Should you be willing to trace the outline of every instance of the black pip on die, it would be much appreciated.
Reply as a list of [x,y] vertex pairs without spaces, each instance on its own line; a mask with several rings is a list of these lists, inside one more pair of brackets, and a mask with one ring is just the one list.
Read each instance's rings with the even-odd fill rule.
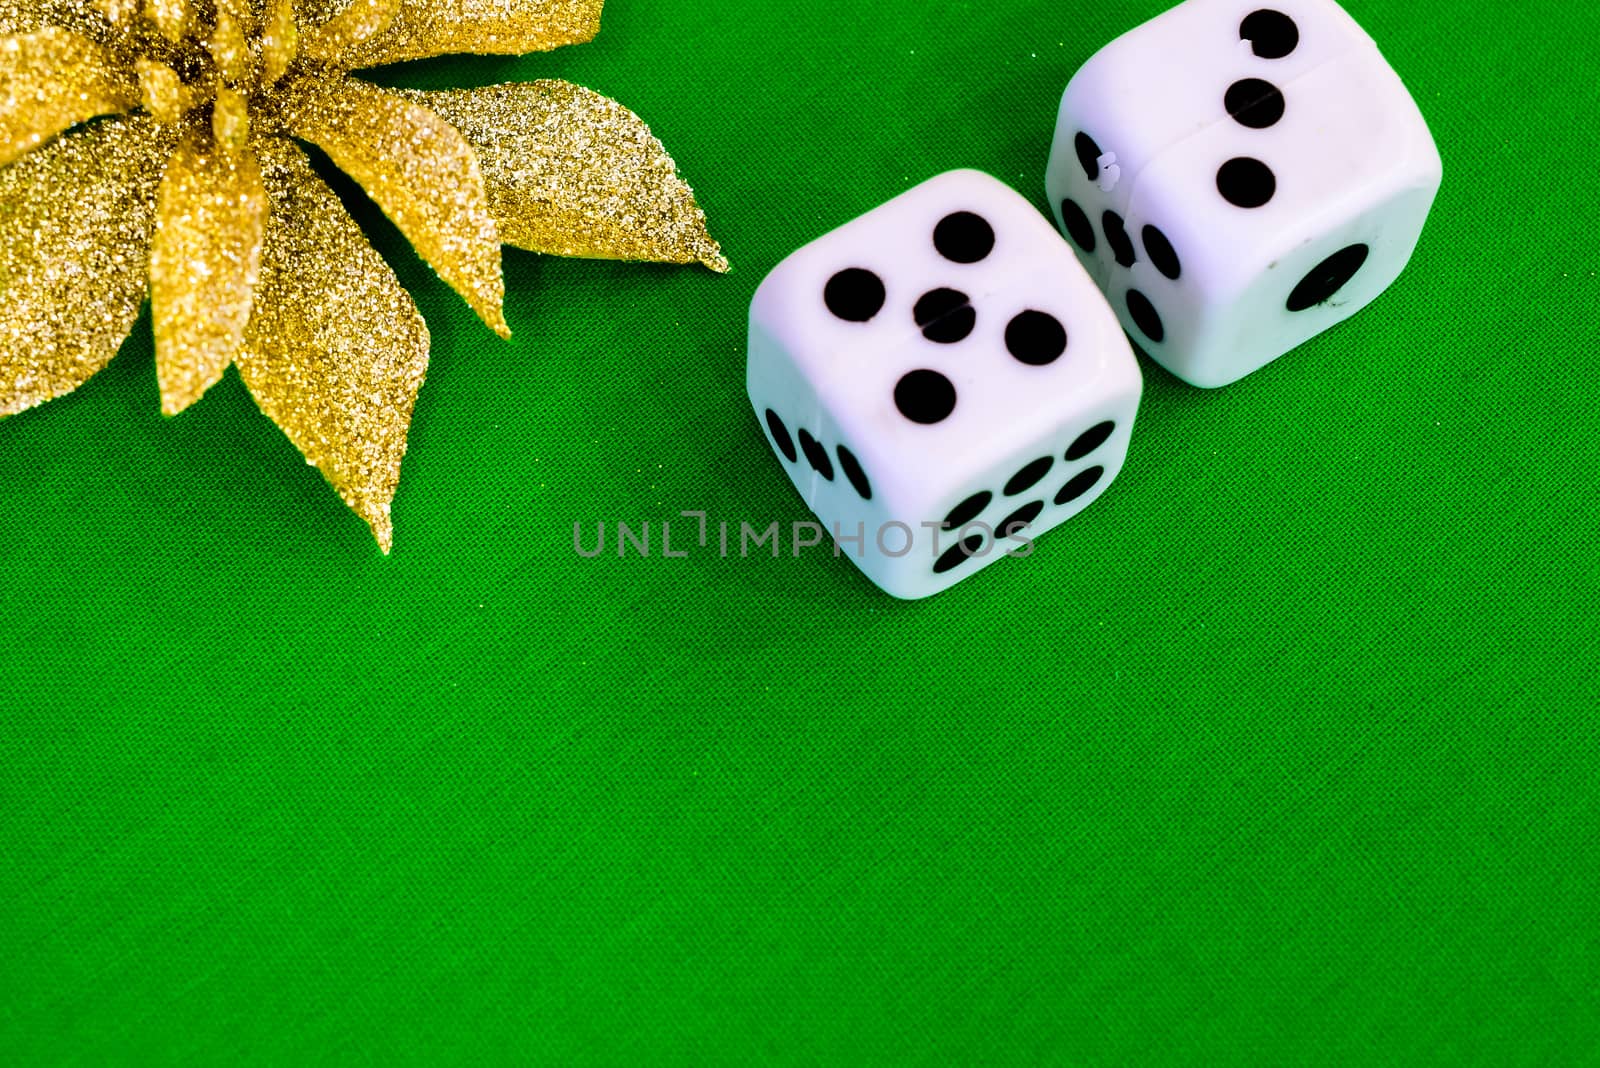
[[1369,37],[1333,0],[1188,0],[1100,49],[1072,79],[1063,98],[1045,184],[1058,222],[1136,342],[1170,371],[1194,385],[1213,387],[1233,382],[1362,309],[1395,281],[1413,252],[1441,179],[1440,157],[1417,106]]
[[1030,544],[1033,538],[1082,510],[1110,484],[1123,466],[1142,382],[1130,345],[1092,281],[1045,219],[1021,196],[991,176],[956,170],[925,183],[792,254],[764,280],[752,300],[747,385],[756,416],[794,485],[849,558],[877,585],[899,598],[927,597]]

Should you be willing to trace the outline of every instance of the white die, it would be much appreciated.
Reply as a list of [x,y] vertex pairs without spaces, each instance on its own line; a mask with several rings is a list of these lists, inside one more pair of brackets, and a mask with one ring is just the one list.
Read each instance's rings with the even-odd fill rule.
[[846,555],[878,586],[901,599],[930,596],[1008,554],[1026,555],[1032,539],[1082,510],[1113,481],[1123,465],[1142,384],[1132,349],[1096,287],[1048,221],[1008,185],[977,171],[954,171],[927,182],[791,254],[762,282],[751,304],[747,387],[755,413],[792,482]]
[[1231,383],[1357,312],[1389,287],[1410,259],[1441,181],[1440,157],[1416,104],[1370,39],[1333,0],[1189,0],[1105,46],[1073,77],[1063,97],[1045,185],[1058,222],[1131,335],[1149,355],[1190,384],[1212,387]]

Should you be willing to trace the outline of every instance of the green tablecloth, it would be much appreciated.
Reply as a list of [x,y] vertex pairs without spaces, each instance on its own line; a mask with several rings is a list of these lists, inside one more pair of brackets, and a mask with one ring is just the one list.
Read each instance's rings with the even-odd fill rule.
[[233,373],[190,413],[161,419],[146,321],[110,368],[74,395],[0,424],[0,1059],[26,1065],[59,1061],[708,1063],[1592,1062],[1600,1056],[1600,752],[1596,215],[1600,16],[1590,3],[1350,2],[1419,99],[1444,155],[1446,182],[1416,260],[1392,291],[1360,316],[1234,387],[1199,392],[1152,366],[1128,468],[1103,501],[1014,560],[923,604],[891,601],[826,553],[744,560],[577,557],[573,523],[659,522],[691,509],[734,522],[805,519],[743,398],[745,310],[755,285],[786,252],[940,170],[976,165],[1042,201],[1042,169],[1061,87],[1098,45],[1160,10],[1159,0],[1071,6],[1034,0],[771,3],[752,0],[615,0],[595,44],[525,59],[442,61],[384,73],[392,84],[438,85],[563,76],[616,96],[652,122],[699,193],[735,273],[566,261],[507,251],[509,344],[491,337],[366,204],[359,213],[418,300],[435,338],[399,497],[392,558],[255,407]]

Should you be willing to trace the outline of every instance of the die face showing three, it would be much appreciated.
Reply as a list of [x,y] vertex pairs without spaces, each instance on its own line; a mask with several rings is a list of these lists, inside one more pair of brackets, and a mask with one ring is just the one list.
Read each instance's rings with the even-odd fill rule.
[[[1235,84],[1248,80],[1250,71],[1269,71],[1282,85],[1343,51],[1371,43],[1364,32],[1336,5],[1318,0],[1296,0],[1278,4],[1268,16],[1258,0],[1193,0],[1176,6],[1105,45],[1073,76],[1063,96],[1058,127],[1047,174],[1050,199],[1059,221],[1062,198],[1075,197],[1100,230],[1100,208],[1124,212],[1135,176],[1173,145],[1203,132],[1225,114],[1223,101]],[[1103,247],[1094,262],[1103,266],[1113,259]]]
[[[1100,294],[1048,221],[1007,185],[975,171],[956,171],[933,179],[794,253],[765,279],[752,302],[747,386],[757,419],[794,484],[825,526],[852,538],[864,528],[865,544],[842,543],[841,548],[879,587],[906,599],[936,593],[1025,545],[987,532],[1016,521],[1030,540],[1084,508],[1108,486],[1122,466],[1142,383],[1130,347]],[[877,539],[889,523],[912,532],[910,545],[901,529]]]
[[1135,341],[1169,370],[1195,385],[1218,386],[1234,381],[1361,309],[1394,281],[1412,254],[1440,181],[1440,160],[1420,111],[1368,36],[1331,0],[1190,0],[1103,48],[1072,80],[1064,94],[1046,184],[1057,220]]

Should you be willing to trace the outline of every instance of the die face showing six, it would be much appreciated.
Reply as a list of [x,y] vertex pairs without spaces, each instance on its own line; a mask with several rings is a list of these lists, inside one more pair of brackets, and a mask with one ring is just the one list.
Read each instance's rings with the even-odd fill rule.
[[[1152,357],[1192,385],[1219,386],[1236,380],[1357,311],[1391,284],[1411,256],[1440,180],[1439,156],[1416,105],[1376,48],[1332,0],[1235,4],[1212,0],[1190,0],[1091,58],[1066,92],[1047,181],[1059,222],[1071,238],[1073,213],[1097,218],[1108,195],[1089,182],[1079,160],[1062,161],[1067,148],[1087,129],[1097,141],[1132,145],[1138,169],[1124,172],[1113,194],[1118,229],[1130,235],[1117,256],[1102,226],[1092,251],[1073,238],[1129,333]],[[1172,138],[1175,121],[1149,100],[1152,62],[1174,70],[1157,76],[1173,108],[1193,126],[1196,104],[1214,116],[1210,123]],[[1138,100],[1157,114],[1142,118],[1117,88],[1145,85]],[[1194,44],[1221,36],[1233,43],[1214,52]],[[1188,56],[1172,51],[1181,36],[1189,37]]]
[[[948,518],[993,528],[1009,518],[1028,523],[1030,540],[1088,505],[1113,480],[1123,461],[1141,386],[1137,365],[1115,317],[1053,228],[1020,195],[988,175],[962,170],[937,177],[805,247],[774,269],[752,301],[748,388],[759,421],[798,490],[826,527],[868,532],[864,553],[842,546],[869,578],[896,597],[922,597],[947,587],[1019,547],[985,534],[983,526],[944,533],[926,529]],[[902,524],[914,533],[914,545],[902,555],[881,551],[874,537],[888,523]]]

